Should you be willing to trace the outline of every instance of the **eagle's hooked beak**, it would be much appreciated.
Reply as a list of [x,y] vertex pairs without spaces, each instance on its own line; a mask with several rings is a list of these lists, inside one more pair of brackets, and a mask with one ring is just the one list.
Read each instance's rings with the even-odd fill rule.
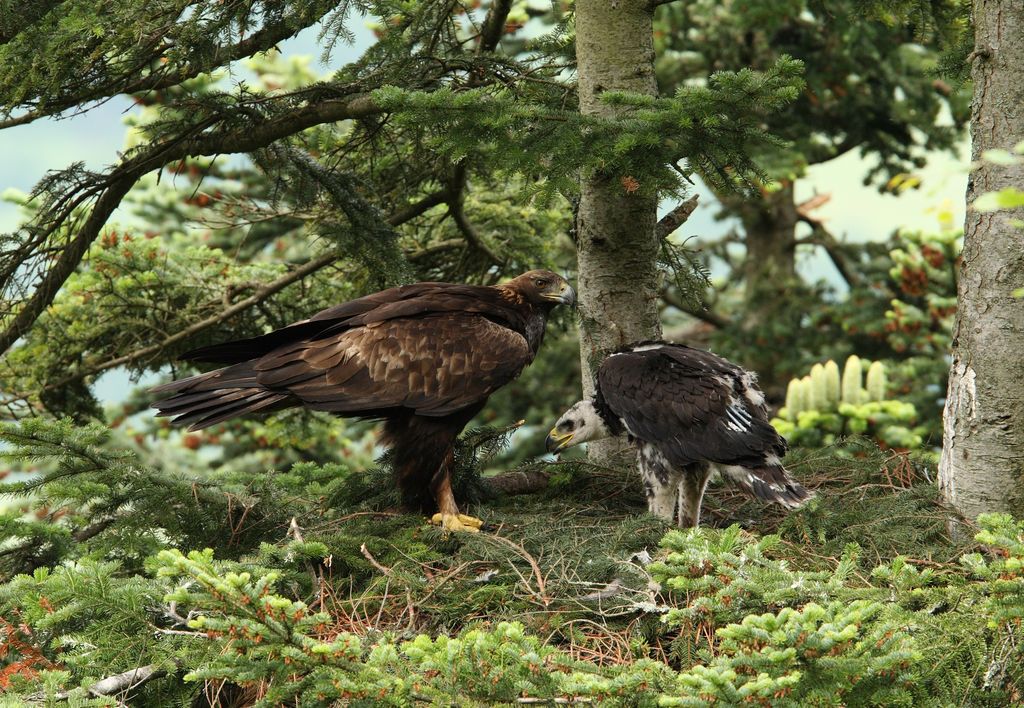
[[573,288],[568,283],[564,283],[557,294],[551,294],[543,296],[547,299],[553,300],[562,304],[572,307],[576,307],[576,294]]
[[546,448],[549,453],[554,453],[563,449],[568,446],[574,436],[572,432],[561,434],[558,433],[557,429],[552,429],[547,436],[545,442]]

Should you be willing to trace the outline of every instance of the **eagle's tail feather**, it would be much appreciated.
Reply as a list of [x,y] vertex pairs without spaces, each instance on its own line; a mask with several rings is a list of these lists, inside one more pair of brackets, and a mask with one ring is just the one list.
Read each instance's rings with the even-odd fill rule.
[[243,401],[233,405],[222,407],[206,412],[194,422],[188,419],[181,419],[182,424],[189,423],[189,430],[199,430],[230,419],[257,412],[280,409],[282,403],[287,405],[286,401],[289,397],[285,394],[266,392],[255,392]]
[[725,477],[751,495],[763,501],[776,503],[791,509],[801,506],[815,495],[812,492],[793,479],[781,464],[766,464],[758,467],[746,467],[735,465],[722,465],[721,470]]
[[290,397],[288,393],[269,390],[257,384],[250,363],[241,364],[175,381],[150,389],[155,393],[172,393],[168,398],[153,403],[152,407],[158,409],[157,416],[173,417],[172,423],[180,426],[187,425],[190,431],[200,430],[234,417],[285,405]]
[[204,391],[193,393],[181,393],[158,403],[161,416],[174,415],[189,412],[193,412],[207,408],[213,405],[226,404],[233,400],[246,397],[253,389],[219,389],[211,391]]
[[159,410],[158,416],[174,416],[172,423],[180,426],[187,425],[190,431],[200,430],[232,418],[263,410],[281,403],[288,398],[287,394],[258,389],[222,389],[209,392],[207,397],[201,400],[183,404],[176,403],[176,396],[154,404]]

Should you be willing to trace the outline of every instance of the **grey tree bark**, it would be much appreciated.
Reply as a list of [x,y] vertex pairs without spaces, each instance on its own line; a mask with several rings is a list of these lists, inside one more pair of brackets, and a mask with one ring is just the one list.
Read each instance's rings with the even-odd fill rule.
[[[1011,294],[1024,285],[1024,234],[1010,222],[1021,217],[1020,211],[985,213],[967,210],[961,275],[958,288],[959,306],[953,341],[953,358],[944,417],[943,451],[939,467],[939,482],[944,498],[970,519],[983,512],[1007,511],[1024,516],[1024,302]],[[1024,4],[1019,0],[974,0],[975,49],[973,53],[972,159],[979,160],[983,151],[994,148],[1009,148],[1024,139]],[[1024,166],[985,164],[972,174],[966,193],[969,206],[980,194],[1010,186],[1024,188]]]
[[[803,314],[791,305],[789,295],[796,279],[796,231],[799,220],[792,179],[781,179],[779,189],[751,197],[745,194],[721,195],[723,203],[731,204],[743,225],[746,254],[743,270],[745,283],[743,329],[749,332],[770,323],[775,327],[799,328]],[[790,376],[776,370],[785,353],[774,346],[764,346],[757,354],[749,354],[743,363],[757,371],[760,385],[771,396],[783,396]]]
[[[578,285],[581,321],[581,356],[585,397],[593,393],[593,375],[601,361],[611,351],[629,342],[659,337],[661,330],[658,307],[659,277],[656,264],[659,246],[656,234],[657,198],[628,192],[623,180],[632,175],[602,174],[583,182],[577,220]],[[652,17],[654,4],[649,0],[576,0],[576,41],[580,110],[587,115],[613,116],[617,110],[600,102],[600,95],[608,89],[656,95]],[[589,459],[596,464],[612,464],[620,449],[615,440],[589,445]]]

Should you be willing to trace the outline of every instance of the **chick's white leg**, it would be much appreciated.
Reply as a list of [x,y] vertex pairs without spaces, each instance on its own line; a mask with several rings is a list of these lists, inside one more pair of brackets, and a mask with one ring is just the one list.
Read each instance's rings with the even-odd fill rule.
[[676,502],[681,475],[678,471],[674,470],[661,453],[653,446],[641,444],[638,453],[638,465],[642,479],[650,513],[669,522],[674,522]]
[[683,528],[698,527],[703,496],[711,474],[711,469],[709,463],[696,463],[683,469],[681,473],[681,482],[678,488],[678,525]]

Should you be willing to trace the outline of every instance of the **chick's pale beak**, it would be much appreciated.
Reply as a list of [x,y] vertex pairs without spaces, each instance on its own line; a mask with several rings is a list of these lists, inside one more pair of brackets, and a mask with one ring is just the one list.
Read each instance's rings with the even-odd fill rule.
[[547,436],[545,442],[547,451],[550,453],[556,452],[568,446],[573,437],[573,433],[558,434],[557,429],[552,429]]

